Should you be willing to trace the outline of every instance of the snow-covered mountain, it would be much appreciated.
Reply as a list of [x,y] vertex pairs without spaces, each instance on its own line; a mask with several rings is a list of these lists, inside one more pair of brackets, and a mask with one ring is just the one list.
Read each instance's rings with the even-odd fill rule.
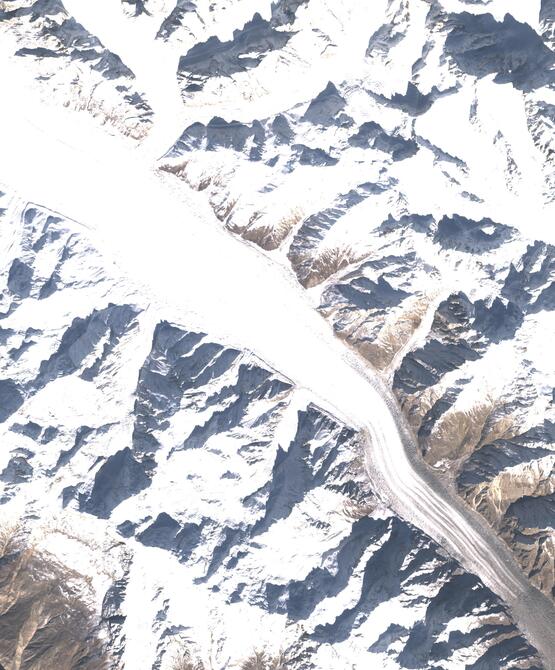
[[[3,360],[2,400],[3,456],[4,507],[18,512],[29,524],[40,548],[93,579],[115,667],[141,668],[160,667],[183,640],[207,663],[228,668],[256,648],[287,652],[291,667],[345,667],[370,662],[389,667],[496,667],[528,667],[539,662],[501,602],[472,575],[465,572],[432,541],[384,506],[368,486],[356,434],[316,406],[308,395],[250,353],[215,341],[210,335],[171,321],[171,315],[108,267],[75,224],[7,192],[3,196],[5,280],[2,334]],[[45,667],[30,660],[21,667]],[[41,643],[30,635],[28,647]],[[3,664],[15,649],[6,648]]]
[[[553,294],[552,167],[553,61],[548,27],[549,7],[529,3],[513,16],[504,3],[389,2],[385,12],[366,17],[367,33],[373,18],[379,25],[368,40],[366,56],[353,63],[336,43],[349,37],[352,49],[362,23],[347,12],[323,37],[320,25],[326,15],[318,2],[298,8],[281,53],[267,47],[258,63],[239,68],[234,78],[216,67],[210,53],[199,66],[197,44],[180,61],[185,103],[202,109],[167,155],[166,168],[207,194],[216,214],[233,233],[283,256],[337,333],[387,376],[415,432],[425,459],[455,480],[460,493],[511,541],[527,574],[547,593],[553,594],[554,564],[552,498],[554,490],[553,415],[554,366],[549,342],[555,327]],[[288,75],[317,36],[328,45],[335,68],[310,69],[311,84],[284,106],[276,99],[283,88],[253,94],[268,67],[276,77]],[[247,38],[235,35],[234,50],[251,51]],[[234,116],[247,94],[255,98],[237,121]],[[266,117],[246,115],[259,106],[273,112]],[[212,90],[223,97],[213,118]],[[323,86],[322,76],[336,75]],[[198,83],[202,71],[210,80]]]
[[39,0],[34,2],[3,2],[0,8],[0,29],[5,50],[26,61],[34,73],[37,85],[46,99],[54,97],[57,103],[74,109],[91,113],[101,120],[138,139],[146,134],[151,122],[152,111],[144,97],[135,87],[134,75],[117,54],[106,49],[96,36],[87,31],[67,10],[61,0]]
[[[553,668],[555,612],[555,362],[551,341],[555,326],[554,168],[552,154],[555,84],[554,6],[545,1],[380,0],[370,3],[305,0],[195,2],[187,0],[8,0],[0,3],[0,88],[6,93],[0,135],[0,341],[1,527],[18,522],[22,540],[0,554],[0,668],[52,670],[55,648],[60,669],[99,667],[172,670],[180,652],[214,670],[237,667],[258,649],[291,670]],[[13,577],[17,559],[29,551],[57,577],[64,571],[83,605],[73,609],[90,626],[94,652],[74,652],[52,628],[55,615],[37,607],[34,587]]]

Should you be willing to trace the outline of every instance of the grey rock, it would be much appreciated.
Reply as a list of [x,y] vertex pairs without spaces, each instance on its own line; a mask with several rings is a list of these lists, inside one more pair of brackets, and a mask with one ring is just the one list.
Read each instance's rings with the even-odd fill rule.
[[473,14],[465,12],[450,15],[448,20],[449,32],[445,44],[445,50],[463,72],[479,77],[495,73],[497,83],[512,83],[514,87],[526,92],[552,83],[555,79],[552,69],[555,59],[555,55],[544,43],[541,38],[529,25],[516,21],[510,14],[506,14],[502,22],[496,21],[491,14]]
[[147,467],[134,458],[130,449],[126,447],[108,458],[100,467],[95,476],[93,486],[89,494],[81,494],[79,498],[79,510],[91,514],[103,519],[108,518],[114,508],[118,506],[121,502],[147,488],[151,482],[151,477],[146,473]]
[[0,379],[0,423],[2,423],[6,420],[21,407],[24,401],[24,396],[17,383],[9,379]]

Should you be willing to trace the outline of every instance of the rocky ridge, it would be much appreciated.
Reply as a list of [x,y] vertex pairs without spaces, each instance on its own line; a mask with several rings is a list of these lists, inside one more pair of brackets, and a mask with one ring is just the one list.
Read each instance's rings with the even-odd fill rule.
[[134,74],[118,55],[105,48],[98,38],[86,30],[66,9],[61,0],[11,0],[0,4],[0,33],[8,48],[11,40],[14,46],[10,55],[19,67],[25,67],[32,75],[38,88],[47,104],[57,104],[90,114],[101,122],[134,139],[143,139],[151,125],[152,111],[143,93],[136,88]]

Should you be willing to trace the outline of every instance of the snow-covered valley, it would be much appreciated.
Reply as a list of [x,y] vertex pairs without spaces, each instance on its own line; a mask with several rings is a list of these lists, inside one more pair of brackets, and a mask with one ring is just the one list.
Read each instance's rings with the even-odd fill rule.
[[[379,3],[370,11],[349,2],[338,14],[325,2],[280,2],[261,8],[244,1],[209,9],[188,3],[88,3],[70,0],[66,12],[128,68],[149,109],[145,140],[129,131],[129,123],[103,119],[98,104],[87,112],[61,83],[47,100],[34,62],[13,53],[13,45],[37,28],[33,13],[0,6],[0,27],[9,37],[3,44],[1,150],[4,380],[2,384],[4,516],[23,520],[37,547],[90,578],[111,667],[170,669],[173,651],[184,645],[209,668],[235,667],[256,648],[284,654],[286,668],[512,668],[551,667],[554,651],[552,470],[551,412],[554,367],[548,344],[553,330],[550,172],[539,147],[537,126],[518,115],[538,107],[537,88],[548,84],[496,83],[479,73],[455,76],[440,59],[441,86],[429,74],[437,45],[430,37],[416,93],[394,98],[412,75],[407,66],[426,30],[442,30],[440,3]],[[476,138],[441,134],[472,101]],[[491,152],[482,148],[495,127],[489,108],[501,95],[509,114]],[[60,2],[8,3],[2,5],[32,5],[37,16],[60,16]],[[50,668],[35,659],[11,666],[9,643],[0,662],[15,668]],[[324,43],[333,45],[319,68],[309,62]],[[398,41],[407,47],[395,58],[388,51]],[[248,30],[233,32],[257,12]],[[503,172],[507,153],[517,166]],[[515,9],[515,19],[539,25]]]

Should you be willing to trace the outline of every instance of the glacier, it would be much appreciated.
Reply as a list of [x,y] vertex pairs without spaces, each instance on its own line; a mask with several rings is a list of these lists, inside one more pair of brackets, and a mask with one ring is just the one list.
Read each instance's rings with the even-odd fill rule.
[[[4,515],[23,519],[41,549],[92,580],[99,627],[114,668],[170,668],[172,651],[185,644],[209,667],[231,667],[256,647],[284,653],[290,668],[413,667],[552,667],[555,612],[551,597],[553,460],[549,423],[554,383],[550,362],[552,242],[548,124],[551,54],[545,6],[494,3],[380,2],[369,8],[349,2],[337,13],[328,2],[202,3],[19,2],[0,5],[2,110],[3,334],[4,357],[2,386]],[[43,20],[41,39],[79,29],[77,41],[60,41],[64,50],[76,48],[65,70],[55,68],[57,55],[17,50]],[[126,64],[118,73],[136,93],[121,100],[109,69],[98,89],[88,58]],[[110,106],[83,104],[71,68]],[[537,561],[522,549],[527,528]],[[494,46],[473,56],[472,39]],[[81,39],[95,51],[82,62]],[[45,98],[44,80],[51,84],[54,102]],[[516,56],[511,39],[525,50]]]

